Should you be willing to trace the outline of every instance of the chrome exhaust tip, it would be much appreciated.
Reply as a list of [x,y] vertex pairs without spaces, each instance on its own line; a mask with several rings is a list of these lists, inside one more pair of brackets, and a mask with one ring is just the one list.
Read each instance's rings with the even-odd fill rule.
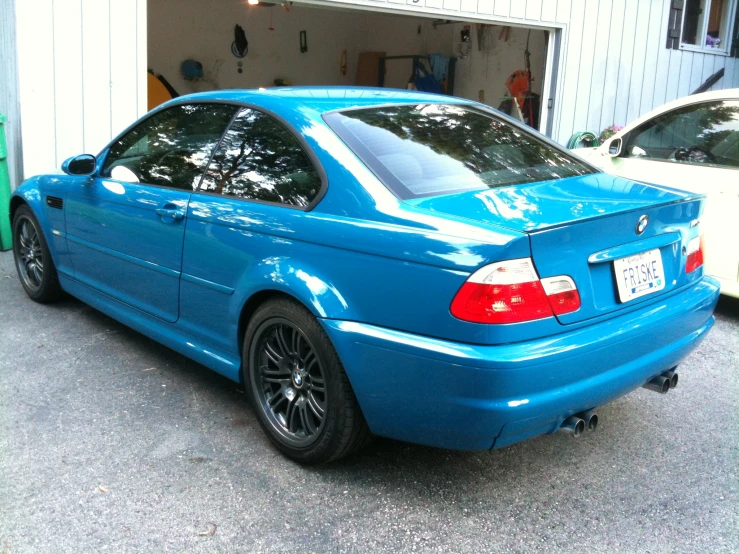
[[571,416],[563,421],[558,430],[559,431],[571,434],[575,437],[579,437],[583,433],[585,429],[585,421],[577,416]]
[[669,380],[670,382],[670,387],[671,389],[676,387],[679,379],[678,374],[674,369],[672,369],[662,374],[662,376]]
[[592,431],[596,430],[598,423],[598,416],[593,409],[576,415],[576,416],[583,420],[585,429]]
[[662,375],[655,377],[643,385],[642,386],[647,389],[664,394],[668,392],[671,387],[671,380]]

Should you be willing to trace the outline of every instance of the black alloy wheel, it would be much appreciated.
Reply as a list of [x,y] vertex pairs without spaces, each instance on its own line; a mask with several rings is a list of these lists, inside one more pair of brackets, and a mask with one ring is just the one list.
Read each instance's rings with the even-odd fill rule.
[[13,231],[13,250],[16,267],[21,283],[28,296],[36,302],[47,303],[55,300],[60,296],[61,291],[56,270],[45,239],[38,221],[29,207],[24,205],[17,208],[14,215],[12,227]]
[[360,448],[370,440],[371,435],[337,353],[323,328],[310,311],[297,302],[285,296],[276,296],[259,306],[251,317],[245,333],[242,363],[247,395],[263,430],[278,449],[293,460],[307,464],[324,463],[346,455]]
[[39,234],[33,221],[28,217],[22,216],[17,229],[18,253],[16,260],[17,268],[24,287],[32,291],[38,291],[43,283],[44,258],[40,242]]
[[256,365],[254,389],[256,396],[276,433],[280,434],[286,442],[295,446],[308,446],[316,440],[324,426],[327,397],[325,376],[313,346],[297,326],[282,318],[274,318],[262,323],[255,336],[255,348],[253,360]]

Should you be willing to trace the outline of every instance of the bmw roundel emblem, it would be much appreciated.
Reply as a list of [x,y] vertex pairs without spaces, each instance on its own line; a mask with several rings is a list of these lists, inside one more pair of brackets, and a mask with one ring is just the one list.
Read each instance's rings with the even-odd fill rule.
[[644,232],[648,225],[649,221],[649,217],[645,214],[640,217],[637,223],[636,228],[636,235],[640,235]]

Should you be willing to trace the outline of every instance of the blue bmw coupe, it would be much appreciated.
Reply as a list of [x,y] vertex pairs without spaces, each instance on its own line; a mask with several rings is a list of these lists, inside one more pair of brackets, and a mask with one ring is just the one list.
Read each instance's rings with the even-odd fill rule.
[[705,200],[700,196],[604,174],[538,133],[488,107],[458,98],[384,89],[286,88],[270,90],[224,91],[180,97],[145,115],[95,156],[86,154],[65,161],[62,174],[32,177],[14,192],[11,203],[15,258],[20,280],[32,301],[52,302],[64,291],[175,350],[244,385],[259,422],[278,449],[303,464],[330,461],[360,448],[372,434],[444,448],[489,450],[560,429],[578,435],[597,426],[596,408],[641,386],[664,393],[677,384],[676,366],[707,335],[719,293],[718,282],[704,275],[699,221]]

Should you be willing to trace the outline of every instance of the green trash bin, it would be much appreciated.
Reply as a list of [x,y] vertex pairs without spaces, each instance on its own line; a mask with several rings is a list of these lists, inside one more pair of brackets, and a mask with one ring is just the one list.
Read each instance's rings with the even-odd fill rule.
[[7,158],[8,154],[5,136],[5,127],[6,117],[0,113],[0,251],[10,250],[12,246],[11,226],[9,217],[10,205],[10,182]]

